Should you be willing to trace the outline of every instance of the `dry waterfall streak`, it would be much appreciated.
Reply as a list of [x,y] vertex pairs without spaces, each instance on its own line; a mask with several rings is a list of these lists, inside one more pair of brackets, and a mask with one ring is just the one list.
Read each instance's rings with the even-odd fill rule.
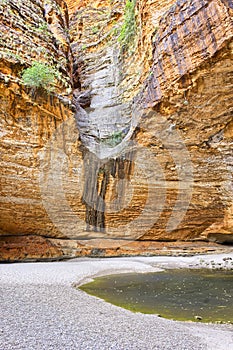
[[[170,185],[166,183],[164,171],[154,155],[148,148],[140,146],[136,141],[125,142],[125,151],[120,153],[116,158],[99,159],[98,156],[86,149],[82,156],[77,162],[80,166],[79,172],[80,176],[77,185],[77,195],[81,197],[81,201],[86,207],[85,219],[75,214],[66,197],[65,184],[65,175],[68,170],[68,158],[63,148],[62,137],[62,131],[67,126],[61,125],[46,146],[41,154],[40,177],[40,187],[44,206],[51,220],[62,233],[67,237],[78,239],[85,238],[94,238],[119,239],[131,241],[139,238],[153,226],[159,218],[163,210],[166,199],[166,192]],[[154,136],[161,141],[169,148],[177,169],[179,183],[177,201],[167,226],[167,231],[176,229],[186,212],[192,195],[192,165],[188,153],[177,132],[172,130],[167,121],[160,119]],[[133,206],[135,192],[140,190],[147,191],[147,196],[143,206],[128,218],[128,222],[121,224],[121,229],[113,223],[106,225],[106,215],[115,215]],[[110,184],[114,187],[115,198],[107,198],[107,189]],[[78,134],[73,120],[70,119],[62,124],[71,124],[74,134]],[[48,188],[53,189],[53,196],[48,196]],[[84,177],[84,187],[80,181]]]

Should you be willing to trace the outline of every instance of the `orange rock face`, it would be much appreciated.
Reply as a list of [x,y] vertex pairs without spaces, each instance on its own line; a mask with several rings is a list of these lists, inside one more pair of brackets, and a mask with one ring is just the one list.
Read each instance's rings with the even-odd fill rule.
[[[147,140],[153,138],[153,131],[157,126],[156,118],[164,117],[168,120],[173,133],[178,133],[189,154],[192,163],[193,173],[193,180],[192,197],[187,211],[182,223],[173,233],[173,237],[179,236],[181,231],[183,237],[216,240],[220,242],[227,241],[232,241],[232,158],[231,154],[232,146],[232,135],[228,131],[232,122],[232,96],[231,81],[233,64],[232,59],[232,39],[233,29],[231,19],[232,9],[229,3],[220,1],[202,2],[194,1],[191,7],[187,6],[186,2],[178,1],[168,12],[166,17],[162,18],[154,41],[153,62],[151,73],[144,86],[143,91],[137,96],[137,103],[145,108],[154,110],[147,113],[149,117],[141,123],[142,128],[147,128],[150,124],[150,130],[147,134]],[[157,159],[164,159],[165,153],[157,150],[159,146],[154,145],[150,150],[154,149]],[[170,144],[168,149],[172,155],[174,145]],[[168,178],[172,178],[174,174],[168,172]],[[158,221],[156,233],[161,228]],[[187,167],[188,163],[182,164]],[[145,144],[150,146],[150,142]]]
[[[52,235],[60,234],[49,219],[41,199],[41,193],[38,180],[40,163],[40,152],[52,136],[58,126],[73,114],[70,108],[71,85],[69,55],[69,41],[65,34],[67,10],[58,9],[55,2],[46,2],[46,8],[44,2],[32,1],[25,3],[17,1],[1,2],[0,8],[1,14],[1,33],[2,37],[0,51],[1,58],[0,63],[0,128],[1,142],[0,146],[1,158],[1,185],[0,208],[0,234],[6,236],[30,234],[34,235],[44,235],[50,231]],[[44,63],[54,68],[58,74],[52,94],[44,90],[24,86],[21,76],[24,69],[29,68],[34,61]]]
[[[156,241],[194,241],[233,242],[232,168],[233,108],[233,40],[232,5],[230,1],[165,1],[137,0],[131,18],[137,26],[127,45],[120,40],[125,13],[125,1],[30,1],[26,4],[14,1],[1,3],[0,81],[1,165],[0,228],[2,248],[0,260],[43,259],[88,255],[109,255],[140,253],[140,241],[133,244],[134,240],[149,241],[141,243],[141,251],[146,254]],[[54,67],[58,72],[54,92],[50,92],[25,87],[21,78],[22,71],[34,61],[40,61]],[[155,246],[152,253],[164,248]],[[72,91],[76,108],[72,105]]]

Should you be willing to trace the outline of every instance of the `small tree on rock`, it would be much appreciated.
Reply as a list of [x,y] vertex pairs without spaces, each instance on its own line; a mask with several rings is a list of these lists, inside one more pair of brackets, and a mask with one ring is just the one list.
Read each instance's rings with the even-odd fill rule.
[[53,67],[49,66],[42,62],[34,62],[31,67],[28,68],[23,71],[22,76],[23,83],[27,86],[31,87],[32,88],[42,88],[46,90],[51,91],[54,89],[54,84],[56,79],[56,75],[57,75],[55,70]]

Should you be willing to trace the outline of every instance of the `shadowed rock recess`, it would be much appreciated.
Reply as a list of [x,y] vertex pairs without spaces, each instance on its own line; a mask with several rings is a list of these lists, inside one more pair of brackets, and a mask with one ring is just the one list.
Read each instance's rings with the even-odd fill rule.
[[[0,191],[0,261],[43,259],[54,259],[87,255],[108,256],[142,254],[180,254],[184,251],[191,253],[225,249],[220,243],[233,244],[233,186],[232,181],[233,159],[233,2],[229,0],[150,1],[146,0],[97,1],[29,0],[0,0],[0,7],[0,125],[1,182]],[[55,76],[53,89],[26,86],[21,73],[35,62],[42,62],[53,69]]]

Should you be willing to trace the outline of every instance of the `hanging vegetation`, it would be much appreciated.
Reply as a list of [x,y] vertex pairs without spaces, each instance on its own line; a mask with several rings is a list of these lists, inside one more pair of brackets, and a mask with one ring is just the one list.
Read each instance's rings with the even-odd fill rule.
[[128,0],[126,1],[124,17],[124,22],[121,28],[121,31],[118,39],[121,44],[127,48],[134,40],[134,39],[136,32],[136,15],[135,10],[136,4],[136,0]]

